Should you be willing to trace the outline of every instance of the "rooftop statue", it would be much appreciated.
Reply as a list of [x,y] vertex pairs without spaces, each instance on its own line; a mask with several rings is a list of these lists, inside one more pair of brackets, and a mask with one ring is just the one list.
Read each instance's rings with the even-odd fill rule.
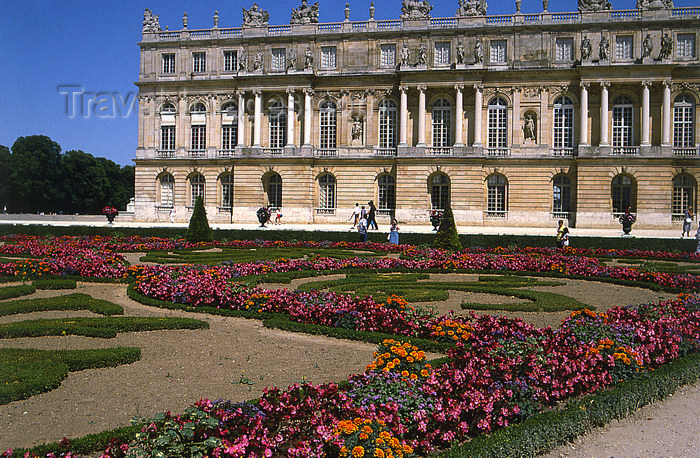
[[159,24],[159,18],[157,14],[153,14],[150,9],[145,9],[144,15],[142,33],[149,33],[160,32],[161,28]]
[[319,9],[318,2],[314,3],[313,5],[309,5],[307,0],[302,0],[301,6],[297,9],[293,9],[290,22],[292,24],[296,24],[319,23],[318,19]]
[[401,19],[407,19],[411,20],[422,19],[426,19],[430,18],[429,13],[432,11],[433,7],[429,2],[429,0],[402,0],[402,10]]
[[644,10],[647,9],[653,10],[662,9],[669,9],[674,8],[673,0],[637,0],[636,8]]
[[594,12],[613,9],[611,3],[607,0],[578,0],[578,10],[581,12]]
[[258,27],[263,26],[268,24],[269,18],[269,13],[265,10],[260,9],[256,3],[254,3],[249,10],[242,8],[243,16],[243,27]]
[[475,16],[486,15],[487,11],[487,2],[484,0],[459,0],[459,7],[456,13],[456,17],[470,17]]

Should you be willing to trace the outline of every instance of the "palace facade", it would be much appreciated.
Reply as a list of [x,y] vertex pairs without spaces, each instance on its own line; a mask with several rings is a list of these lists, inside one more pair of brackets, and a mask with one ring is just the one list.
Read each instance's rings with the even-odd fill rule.
[[612,10],[607,2],[579,0],[578,12],[489,16],[484,1],[460,0],[455,18],[431,18],[429,1],[404,1],[400,20],[375,20],[373,4],[367,21],[351,21],[348,6],[344,23],[318,23],[318,6],[305,2],[291,14],[290,25],[269,26],[267,12],[256,5],[245,11],[241,28],[219,28],[217,12],[212,29],[189,29],[186,14],[181,30],[161,30],[157,15],[145,10],[139,76],[139,122],[136,173],[135,219],[143,221],[166,221],[173,210],[177,221],[189,220],[197,196],[202,196],[211,222],[254,222],[256,209],[264,205],[281,207],[285,222],[346,222],[355,203],[374,201],[385,219],[392,215],[405,224],[428,224],[428,210],[452,207],[458,225],[551,226],[560,218],[577,227],[620,227],[615,217],[629,207],[637,216],[637,227],[670,228],[689,207],[696,213],[700,168],[699,143],[700,65],[697,46],[700,33],[700,8],[674,8],[670,0],[640,0],[637,10]]

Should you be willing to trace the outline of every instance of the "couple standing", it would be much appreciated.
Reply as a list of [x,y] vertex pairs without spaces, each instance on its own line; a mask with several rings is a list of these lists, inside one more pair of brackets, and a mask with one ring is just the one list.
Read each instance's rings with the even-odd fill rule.
[[366,229],[378,230],[378,226],[376,222],[376,213],[377,209],[372,200],[368,201],[369,211],[367,211],[363,205],[360,209],[359,203],[357,203],[350,217],[353,221],[353,225],[352,228],[354,228],[361,223],[363,219],[366,219]]

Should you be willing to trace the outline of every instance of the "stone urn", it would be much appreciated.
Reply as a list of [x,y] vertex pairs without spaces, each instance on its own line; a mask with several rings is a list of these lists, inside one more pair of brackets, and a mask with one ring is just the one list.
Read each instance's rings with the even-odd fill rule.
[[439,212],[431,212],[430,215],[430,221],[433,226],[433,231],[437,231],[440,224],[442,218],[442,214]]
[[271,214],[268,208],[264,207],[261,207],[257,212],[257,216],[258,220],[260,223],[260,227],[266,227],[265,224],[270,218]]
[[107,214],[105,215],[107,219],[109,224],[113,224],[114,220],[116,216],[116,214]]

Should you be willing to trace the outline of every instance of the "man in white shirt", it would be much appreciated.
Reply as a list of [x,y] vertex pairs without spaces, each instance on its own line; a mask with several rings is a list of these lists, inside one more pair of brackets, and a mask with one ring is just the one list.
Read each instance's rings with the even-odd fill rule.
[[353,221],[353,226],[352,224],[351,230],[355,228],[359,221],[360,216],[361,212],[360,208],[359,203],[356,203],[356,205],[351,214],[349,219]]

